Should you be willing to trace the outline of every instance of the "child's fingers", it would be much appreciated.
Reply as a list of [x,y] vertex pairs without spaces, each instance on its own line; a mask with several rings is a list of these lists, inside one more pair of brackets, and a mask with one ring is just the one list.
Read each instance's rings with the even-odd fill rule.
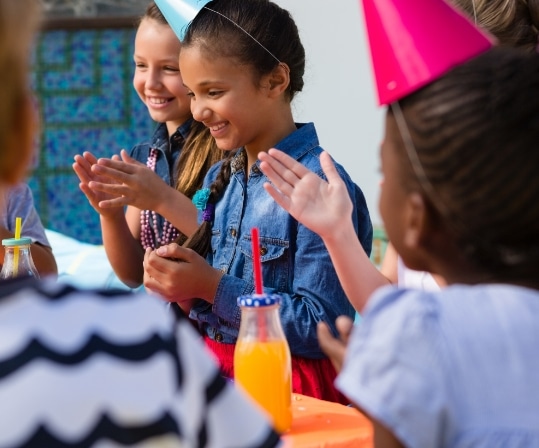
[[341,370],[346,350],[346,345],[339,339],[334,337],[330,330],[329,326],[323,322],[319,322],[317,328],[317,333],[319,344],[323,352],[329,357],[337,372]]
[[291,195],[296,184],[301,180],[301,176],[308,174],[310,172],[305,167],[294,160],[287,155],[277,150],[270,150],[272,154],[266,153],[261,153],[259,157],[261,161],[260,167],[276,188],[281,191],[284,195],[289,196]]
[[135,159],[129,156],[128,152],[124,149],[122,149],[120,153],[121,159],[126,163],[144,165],[142,163]]
[[337,171],[329,153],[325,151],[323,151],[320,156],[320,163],[325,175],[327,176],[328,183],[342,182],[341,178]]
[[86,150],[83,154],[83,158],[91,165],[97,163],[97,159],[91,152],[87,151]]
[[80,181],[86,184],[90,182],[91,178],[88,176],[88,172],[85,167],[81,166],[82,165],[77,162],[76,162],[71,165],[73,169]]
[[305,166],[298,162],[287,154],[275,148],[271,148],[267,154],[272,158],[278,161],[281,166],[290,171],[294,173],[296,177],[300,179],[310,172]]
[[[97,175],[101,176],[106,177],[113,180],[118,183],[128,183],[130,179],[133,179],[131,171],[131,168],[126,170],[118,169],[109,165],[108,163],[106,164],[99,163],[92,166],[92,172]],[[122,161],[121,164],[125,165]]]
[[264,188],[270,195],[278,205],[282,207],[285,211],[290,212],[290,205],[291,205],[289,197],[284,195],[271,184],[267,182],[263,185]]
[[347,316],[342,315],[336,318],[336,327],[339,333],[340,338],[342,342],[347,346],[349,339],[352,332],[354,323],[352,319]]

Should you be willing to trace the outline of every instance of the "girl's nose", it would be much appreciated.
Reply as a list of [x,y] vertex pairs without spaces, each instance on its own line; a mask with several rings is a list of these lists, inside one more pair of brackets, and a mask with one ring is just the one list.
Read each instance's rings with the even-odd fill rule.
[[162,83],[159,74],[156,70],[149,70],[147,74],[146,83],[145,81],[146,87],[147,89],[154,90],[159,89],[162,85]]
[[198,100],[192,97],[191,102],[191,112],[195,120],[201,122],[206,121],[210,117],[211,113],[210,109],[205,105],[204,101]]

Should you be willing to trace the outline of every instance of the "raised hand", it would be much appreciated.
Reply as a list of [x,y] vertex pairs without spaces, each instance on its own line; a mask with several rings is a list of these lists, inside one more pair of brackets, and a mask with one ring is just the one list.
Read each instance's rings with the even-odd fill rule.
[[351,216],[353,206],[346,187],[335,167],[328,153],[324,151],[320,157],[320,163],[328,181],[326,181],[286,154],[276,149],[271,149],[266,153],[262,152],[258,156],[261,161],[260,168],[272,183],[266,183],[264,187],[274,200],[297,220],[314,232],[318,233],[322,238],[335,232],[341,222],[346,221],[341,218]]
[[[123,215],[124,211],[120,207],[114,208],[104,208],[100,206],[101,202],[114,198],[114,196],[112,196],[103,191],[93,189],[88,185],[93,182],[103,183],[114,182],[113,180],[99,175],[99,174],[93,172],[92,167],[97,164],[97,159],[91,152],[85,152],[81,155],[76,155],[74,158],[75,161],[72,166],[80,181],[79,186],[80,190],[84,193],[92,207],[100,214],[104,216],[108,216],[120,213]],[[113,156],[113,158],[118,159],[118,156]]]

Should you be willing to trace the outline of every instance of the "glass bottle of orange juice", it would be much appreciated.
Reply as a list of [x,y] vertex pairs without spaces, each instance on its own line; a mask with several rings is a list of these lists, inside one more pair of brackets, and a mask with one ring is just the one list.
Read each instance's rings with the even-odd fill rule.
[[280,321],[279,310],[281,297],[276,295],[255,294],[238,298],[238,304],[241,309],[241,320],[238,338],[235,348],[234,357],[234,374],[235,380],[267,413],[272,420],[276,430],[282,433],[287,431],[291,427],[292,415],[291,406],[292,392],[291,353]]

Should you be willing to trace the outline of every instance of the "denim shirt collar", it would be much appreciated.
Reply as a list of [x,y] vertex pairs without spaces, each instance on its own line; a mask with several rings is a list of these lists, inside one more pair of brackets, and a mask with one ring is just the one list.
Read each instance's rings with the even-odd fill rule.
[[165,123],[159,123],[152,137],[152,147],[157,149],[165,153],[169,151],[173,153],[180,150],[183,146],[184,142],[189,134],[193,120],[194,119],[189,119],[177,128],[177,130],[169,137],[167,128]]
[[296,123],[297,130],[293,132],[274,146],[276,148],[286,153],[295,160],[299,160],[306,153],[319,146],[319,142],[314,125],[312,122],[310,123]]
[[[297,129],[274,146],[276,148],[286,153],[295,160],[299,160],[304,154],[319,146],[319,142],[313,122],[309,123],[295,123],[297,128]],[[235,155],[231,163],[231,169],[233,173],[244,170],[246,161],[245,153],[245,149],[241,148]],[[260,161],[256,160],[256,167],[258,168]]]

